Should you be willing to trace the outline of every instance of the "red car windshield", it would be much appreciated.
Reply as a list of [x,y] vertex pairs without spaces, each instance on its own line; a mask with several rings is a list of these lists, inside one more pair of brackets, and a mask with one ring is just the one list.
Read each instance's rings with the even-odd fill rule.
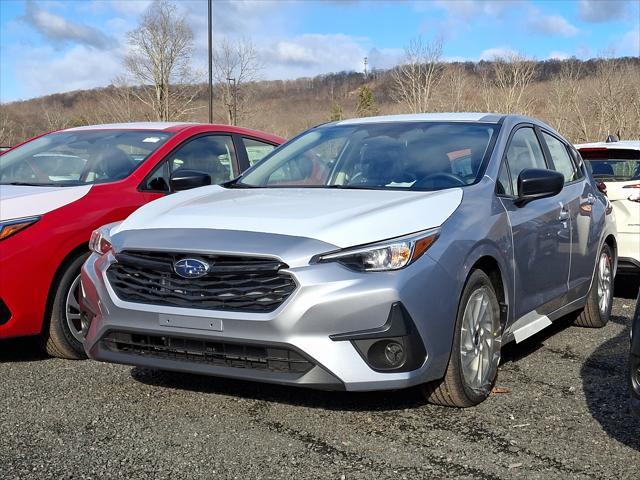
[[114,130],[85,130],[53,133],[43,136],[5,153],[0,156],[0,184],[29,185],[67,186],[109,182],[123,179],[127,177],[170,137],[170,133],[154,131]]

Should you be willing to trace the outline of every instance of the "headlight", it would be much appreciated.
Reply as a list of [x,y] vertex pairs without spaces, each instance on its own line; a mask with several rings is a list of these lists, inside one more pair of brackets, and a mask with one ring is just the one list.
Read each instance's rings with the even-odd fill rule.
[[28,217],[24,218],[16,219],[0,222],[0,241],[5,239],[32,225],[38,221],[41,217],[36,216],[32,217]]
[[111,239],[110,236],[110,231],[121,222],[114,223],[108,224],[93,231],[90,238],[89,245],[90,250],[101,255],[105,254],[112,249]]
[[347,249],[318,256],[313,259],[311,263],[338,262],[349,268],[359,271],[386,271],[402,269],[412,263],[425,253],[428,248],[435,242],[439,234],[439,229],[431,230],[366,246]]

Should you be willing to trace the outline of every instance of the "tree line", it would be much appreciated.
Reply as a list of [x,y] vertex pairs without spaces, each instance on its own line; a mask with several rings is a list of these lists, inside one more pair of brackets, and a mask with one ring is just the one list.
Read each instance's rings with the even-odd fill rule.
[[[476,62],[445,62],[442,57],[443,43],[441,39],[429,40],[417,37],[407,45],[401,65],[388,70],[373,70],[366,75],[359,72],[341,72],[293,80],[259,81],[264,69],[257,50],[250,39],[218,42],[213,53],[215,113],[214,122],[241,125],[275,133],[287,137],[318,123],[352,117],[382,114],[456,111],[478,111],[525,114],[542,118],[573,142],[598,141],[613,133],[624,139],[640,139],[640,61],[638,57],[616,58],[610,56],[584,61],[576,59],[536,61],[517,54]],[[151,120],[179,120],[203,122],[207,120],[207,86],[202,80],[205,75],[192,69],[193,32],[175,6],[167,0],[158,0],[141,16],[139,26],[128,34],[129,53],[123,60],[123,71],[109,87],[54,95],[0,105],[0,145],[11,145],[42,132],[86,124]]]

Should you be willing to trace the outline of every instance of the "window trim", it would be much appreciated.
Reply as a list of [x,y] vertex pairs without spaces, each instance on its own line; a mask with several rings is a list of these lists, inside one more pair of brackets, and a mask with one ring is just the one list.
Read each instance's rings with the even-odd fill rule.
[[187,144],[197,139],[208,136],[223,136],[230,137],[235,150],[235,161],[232,160],[232,174],[236,177],[238,176],[239,166],[238,167],[239,157],[238,150],[235,142],[233,138],[234,134],[229,132],[219,132],[203,132],[186,138],[173,148],[153,166],[149,172],[138,185],[137,190],[142,193],[154,193],[169,194],[174,193],[169,183],[169,191],[161,190],[148,189],[144,186],[150,178],[156,171],[161,164],[168,164],[170,156]]
[[576,171],[581,173],[580,179],[579,177],[569,182],[565,182],[564,185],[572,185],[580,181],[584,178],[584,174],[576,163],[574,157],[571,153],[567,144],[562,138],[546,129],[540,128],[540,136],[544,144],[545,148],[548,153],[550,162],[553,170],[560,173],[557,169],[554,162],[549,148],[543,135],[546,134],[554,138],[558,141],[563,145],[571,163],[574,167]]
[[536,132],[537,125],[525,122],[517,124],[512,128],[507,140],[501,159],[497,177],[496,178],[494,193],[497,197],[514,200],[518,199],[516,191],[511,194],[506,193],[502,194],[497,192],[498,185],[497,181],[500,175],[500,170],[504,167],[506,168],[510,179],[511,177],[511,170],[507,160],[507,153],[512,142],[513,136],[520,130],[524,128],[531,128],[539,143],[543,154],[543,159],[548,170],[549,168],[549,162],[545,152],[546,145],[542,144],[540,137],[537,131]]

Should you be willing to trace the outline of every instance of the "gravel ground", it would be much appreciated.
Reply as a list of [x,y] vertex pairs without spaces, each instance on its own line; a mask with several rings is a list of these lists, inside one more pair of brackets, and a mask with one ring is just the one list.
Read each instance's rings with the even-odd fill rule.
[[41,357],[27,340],[0,342],[0,479],[55,478],[238,478],[406,479],[427,478],[560,478],[637,479],[640,471],[640,420],[631,416],[627,404],[626,366],[630,320],[635,302],[628,298],[616,298],[612,321],[602,330],[581,329],[559,321],[547,332],[506,349],[497,384],[506,392],[495,394],[477,408],[457,410],[426,405],[416,390],[358,394],[321,392],[170,373],[85,361],[66,361]]

